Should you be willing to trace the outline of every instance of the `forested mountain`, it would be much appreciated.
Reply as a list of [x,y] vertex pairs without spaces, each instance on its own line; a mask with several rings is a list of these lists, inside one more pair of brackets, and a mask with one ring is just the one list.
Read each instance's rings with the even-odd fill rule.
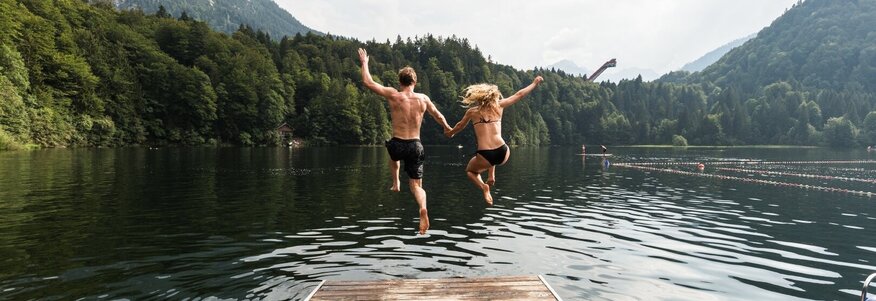
[[[546,81],[528,97],[505,112],[502,135],[512,144],[622,144],[639,143],[852,145],[876,142],[876,115],[873,111],[876,70],[876,15],[876,0],[810,0],[796,5],[753,40],[733,50],[714,65],[698,73],[675,72],[651,83],[640,78],[597,84],[565,73],[542,69],[523,71],[487,61],[479,50],[464,39],[428,36],[379,42],[310,34],[290,36],[276,41],[262,31],[243,26],[230,35],[212,31],[206,23],[187,18],[172,18],[167,14],[146,14],[141,11],[117,11],[109,4],[90,5],[78,0],[17,0],[0,2],[0,139],[47,146],[94,145],[231,143],[245,145],[278,143],[275,127],[286,121],[295,128],[295,135],[313,143],[342,144],[379,144],[391,134],[385,101],[362,86],[355,49],[368,48],[374,80],[395,86],[397,69],[408,64],[416,69],[420,78],[416,90],[428,94],[452,123],[464,114],[458,102],[462,89],[471,83],[495,82],[506,96],[529,83],[539,73]],[[433,121],[425,120],[422,137],[427,144],[470,143],[471,130],[449,141]]]
[[725,120],[724,133],[748,143],[775,143],[816,144],[820,139],[825,144],[850,146],[858,142],[868,144],[876,143],[876,115],[867,117],[876,107],[876,16],[876,0],[845,0],[839,1],[811,0],[800,2],[745,44],[732,50],[718,61],[701,72],[690,74],[676,72],[663,77],[663,82],[684,82],[723,89],[711,95],[725,94],[720,101],[710,102],[712,113],[724,116],[741,115],[739,124]]
[[718,60],[731,50],[741,45],[747,41],[755,37],[757,35],[753,34],[742,38],[734,40],[718,48],[707,53],[698,59],[684,65],[681,69],[682,71],[693,72],[701,71]]
[[847,0],[833,1],[817,0],[799,3],[763,30],[749,43],[735,49],[701,73],[693,77],[693,81],[710,81],[722,86],[737,85],[745,91],[753,91],[777,82],[786,82],[810,91],[825,90],[875,93],[876,87],[873,83],[876,78],[876,38],[876,0]]
[[157,13],[162,5],[167,13],[175,17],[181,16],[183,12],[193,19],[207,22],[211,28],[230,34],[238,30],[241,25],[247,25],[253,28],[268,33],[273,39],[279,39],[285,36],[293,36],[297,34],[305,34],[309,32],[320,33],[309,28],[301,23],[287,11],[281,8],[272,0],[187,0],[183,1],[177,0],[113,0],[117,7],[121,9],[140,9],[149,14]]
[[[398,67],[411,64],[419,73],[418,91],[427,93],[451,120],[461,117],[463,110],[458,103],[461,88],[476,82],[496,82],[507,96],[530,82],[536,73],[543,73],[548,81],[524,102],[507,111],[503,125],[512,144],[578,143],[590,139],[622,137],[628,126],[623,117],[608,101],[612,91],[577,78],[542,70],[526,72],[487,62],[481,52],[465,40],[428,36],[416,39],[364,43],[349,39],[308,34],[272,41],[268,35],[245,26],[230,36],[211,31],[205,23],[188,19],[175,19],[163,14],[147,15],[140,11],[117,11],[107,4],[88,5],[81,1],[16,0],[0,2],[2,26],[0,33],[0,90],[5,94],[0,113],[0,130],[20,141],[48,146],[91,145],[232,143],[237,144],[276,144],[275,127],[286,121],[294,126],[296,135],[315,143],[378,144],[390,136],[385,100],[363,88],[355,52],[358,47],[367,47],[372,56],[372,72],[377,80],[394,86]],[[440,127],[427,120],[422,137],[429,143],[460,143],[459,139],[472,139],[469,131],[453,142],[444,138]]]

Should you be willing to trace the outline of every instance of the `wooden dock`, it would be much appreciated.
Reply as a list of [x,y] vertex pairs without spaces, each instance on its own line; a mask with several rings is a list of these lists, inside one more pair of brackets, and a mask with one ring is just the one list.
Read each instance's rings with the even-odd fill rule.
[[529,276],[513,276],[478,278],[413,279],[404,279],[373,281],[322,281],[304,301],[331,300],[466,300],[548,300],[563,301],[539,274]]

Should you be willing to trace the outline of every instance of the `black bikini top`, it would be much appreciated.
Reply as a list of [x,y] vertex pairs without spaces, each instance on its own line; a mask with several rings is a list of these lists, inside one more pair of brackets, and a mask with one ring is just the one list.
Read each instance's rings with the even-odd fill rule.
[[480,118],[480,120],[476,122],[473,122],[473,125],[484,123],[488,123],[499,122],[501,121],[501,119],[493,120],[486,120],[482,118]]

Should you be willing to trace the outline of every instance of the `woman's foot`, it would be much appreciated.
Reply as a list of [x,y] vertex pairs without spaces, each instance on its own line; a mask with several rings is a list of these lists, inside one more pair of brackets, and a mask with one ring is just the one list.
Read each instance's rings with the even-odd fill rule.
[[493,204],[493,199],[490,193],[490,186],[485,184],[482,187],[484,198],[488,206],[492,206]]

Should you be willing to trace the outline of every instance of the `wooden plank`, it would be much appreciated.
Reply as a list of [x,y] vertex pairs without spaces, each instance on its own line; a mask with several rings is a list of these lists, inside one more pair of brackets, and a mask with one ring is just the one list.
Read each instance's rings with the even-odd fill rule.
[[552,294],[540,282],[539,284],[515,287],[503,286],[476,286],[452,288],[416,287],[387,288],[354,290],[321,290],[320,294],[324,296],[359,295],[382,294],[418,294],[441,295],[450,295],[461,294],[472,291],[477,291],[485,293],[490,293],[497,292],[502,293],[506,292],[523,293],[534,292]]
[[533,275],[529,276],[510,276],[490,277],[468,278],[452,278],[430,279],[395,279],[371,281],[331,281],[329,285],[336,286],[355,286],[364,284],[381,283],[385,282],[390,283],[402,282],[407,283],[427,283],[442,282],[446,283],[465,282],[486,282],[509,281],[541,281],[537,276]]
[[545,285],[540,281],[524,281],[502,282],[467,282],[445,283],[438,282],[434,283],[412,283],[396,282],[370,283],[353,286],[342,286],[330,284],[326,286],[323,290],[351,290],[374,289],[382,289],[396,287],[425,287],[448,288],[460,288],[476,286],[486,286],[490,287],[495,286],[503,286],[508,287],[532,285]]
[[413,300],[424,301],[431,301],[435,300],[448,301],[555,301],[556,299],[552,297],[522,296],[496,297],[483,297],[447,296],[424,296],[419,295],[415,296],[371,296],[339,297],[334,297],[322,299],[317,296],[310,301],[409,301]]
[[365,295],[343,296],[322,296],[318,294],[310,301],[336,301],[355,300],[359,301],[366,300],[480,300],[505,301],[510,300],[543,301],[555,301],[556,299],[548,292],[539,294],[531,293],[484,294],[477,292],[471,292],[466,294],[444,295],[407,294],[399,295],[388,294],[382,295]]
[[544,285],[544,286],[548,288],[548,289],[555,298],[558,301],[563,301],[562,299],[556,292],[548,283],[544,278],[542,275],[538,275],[538,277]]
[[325,284],[326,280],[321,280],[319,284],[317,286],[304,300],[304,301],[308,301],[318,292],[321,287]]
[[522,300],[562,300],[539,274],[538,276],[515,276],[472,278],[418,279],[399,279],[376,281],[329,281],[321,284],[312,296],[312,301],[325,300]]
[[337,285],[340,283],[330,282],[322,289],[327,291],[342,290],[358,290],[381,289],[410,287],[417,288],[437,288],[444,289],[474,287],[510,287],[532,285],[544,285],[538,278],[533,277],[533,280],[515,281],[503,281],[500,279],[487,279],[488,281],[481,279],[466,282],[456,281],[441,281],[431,280],[425,281],[421,280],[403,281],[395,280],[389,281],[367,282],[359,282],[354,285]]

